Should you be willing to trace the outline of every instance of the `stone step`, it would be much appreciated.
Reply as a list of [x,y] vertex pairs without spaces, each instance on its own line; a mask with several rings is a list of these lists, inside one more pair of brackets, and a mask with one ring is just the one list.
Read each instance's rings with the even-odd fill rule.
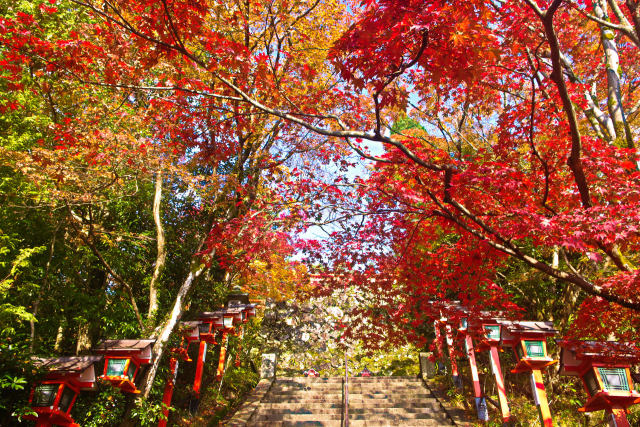
[[343,377],[278,377],[275,381],[276,383],[289,381],[290,382],[323,382],[327,383],[336,382],[342,382]]
[[415,393],[417,392],[411,393],[402,394],[388,393],[389,394],[381,393],[352,393],[350,390],[348,395],[350,400],[353,396],[354,399],[370,399],[375,400],[384,399],[386,400],[407,399],[407,398],[415,400],[433,398],[432,394],[424,392],[426,390],[420,390],[423,392]]
[[247,425],[258,427],[324,427],[342,427],[342,421],[337,421],[300,421],[296,422],[286,421],[287,422],[279,421],[259,421],[251,422]]
[[428,407],[432,405],[438,405],[437,400],[433,399],[417,401],[411,399],[394,401],[386,401],[362,400],[354,401],[349,398],[349,408],[415,408]]
[[387,398],[391,399],[396,398],[414,398],[418,399],[427,398],[431,398],[435,397],[427,390],[423,389],[412,390],[408,391],[401,391],[373,390],[354,390],[348,389],[348,396],[363,396],[373,398],[371,399]]
[[265,409],[261,408],[256,411],[256,414],[261,415],[309,415],[341,415],[343,411],[341,407],[339,408],[313,408],[313,409],[302,407],[296,408],[289,408],[269,409]]
[[[350,376],[347,378],[362,381],[368,381],[381,380],[394,381],[408,379],[413,380],[420,379],[418,375],[398,376],[377,376]],[[301,376],[277,376],[276,380],[309,380],[307,381],[320,380],[325,381],[342,380],[344,377],[344,375],[338,375],[340,376],[323,377]]]
[[288,391],[299,392],[328,392],[326,391],[335,392],[342,392],[342,383],[334,387],[333,386],[321,385],[300,385],[296,386],[284,385],[275,385],[271,387],[270,391],[284,392]]
[[333,409],[342,410],[342,401],[339,402],[325,403],[324,402],[310,403],[288,402],[263,402],[260,406],[260,408],[264,408],[270,410],[290,409],[293,410],[301,408],[307,408],[310,410],[325,408],[328,409]]
[[348,384],[350,386],[368,388],[374,388],[397,387],[424,387],[424,383],[421,381],[407,381],[403,380],[402,382],[357,382],[349,381]]
[[270,399],[286,399],[292,397],[296,397],[315,398],[313,397],[322,398],[329,398],[342,399],[342,391],[336,392],[331,392],[319,393],[311,392],[289,391],[278,391],[270,390],[267,397]]
[[[360,383],[422,383],[422,380],[416,376],[373,376],[371,377],[349,377],[347,382]],[[344,381],[344,376],[340,376],[338,377],[279,377],[275,380],[275,384],[287,382],[290,383],[340,383]]]
[[268,400],[268,402],[279,403],[286,403],[307,404],[324,403],[325,405],[337,403],[342,403],[342,398],[336,400],[335,398],[327,398],[320,396],[311,398],[303,397],[293,397],[288,399]]
[[400,388],[409,388],[424,387],[424,383],[420,381],[402,382],[355,382],[349,381],[348,384],[351,387],[374,388],[385,388],[389,387]]
[[269,391],[269,396],[278,396],[301,395],[342,395],[343,391],[341,387],[340,389],[313,390],[278,389],[273,389]]
[[392,421],[390,420],[373,421],[361,420],[349,420],[349,426],[352,427],[404,427],[439,426],[450,426],[454,425],[448,420],[431,419],[425,419],[423,420],[407,420],[403,421],[397,420]]
[[323,386],[328,387],[342,387],[342,381],[333,381],[329,382],[319,381],[275,381],[273,384],[274,387],[282,386],[295,387],[319,387]]
[[417,413],[424,413],[437,412],[441,411],[441,408],[437,402],[430,405],[429,404],[425,405],[410,407],[387,407],[383,408],[375,406],[371,407],[349,407],[349,413],[352,414],[394,414]]
[[[377,400],[382,399],[386,400],[405,399],[424,399],[433,398],[433,394],[425,392],[427,391],[422,388],[421,392],[405,393],[400,394],[396,393],[384,393],[380,392],[374,393],[355,393],[349,390],[349,399],[368,399]],[[281,392],[270,390],[267,397],[269,400],[295,398],[300,397],[308,399],[342,399],[342,392],[338,393],[324,393],[302,392],[291,391]]]
[[376,421],[389,420],[402,420],[425,419],[431,419],[438,418],[439,414],[435,412],[407,413],[385,413],[387,414],[379,413],[372,413],[352,414],[350,411],[349,416],[349,420],[372,420]]
[[361,384],[365,385],[380,384],[390,384],[388,385],[397,384],[423,384],[422,380],[416,378],[410,379],[390,380],[386,378],[379,379],[371,379],[367,378],[363,379],[359,378],[349,378],[348,383],[353,384]]
[[394,389],[421,389],[425,388],[423,383],[405,383],[401,384],[391,383],[351,383],[351,382],[347,384],[349,388],[358,388],[365,389],[369,390],[393,388]]
[[[425,387],[405,388],[391,388],[387,387],[383,388],[364,388],[351,386],[349,389],[349,394],[374,394],[397,395],[404,395],[425,394],[423,393],[431,394],[428,389],[423,388]],[[290,391],[288,390],[277,390],[280,391]]]
[[342,421],[342,414],[295,414],[296,415],[288,414],[262,414],[258,413],[253,416],[251,420],[254,421],[275,421],[296,422],[303,421],[301,422],[330,421]]
[[424,388],[424,384],[421,382],[413,382],[391,383],[386,383],[382,382],[378,383],[353,382],[352,382],[350,381],[348,384],[349,387],[374,388],[378,388],[381,389],[389,387],[400,388]]

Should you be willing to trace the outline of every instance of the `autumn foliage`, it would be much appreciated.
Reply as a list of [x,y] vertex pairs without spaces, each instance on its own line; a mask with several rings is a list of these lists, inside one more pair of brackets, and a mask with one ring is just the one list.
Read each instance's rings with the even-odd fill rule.
[[[640,182],[638,151],[640,8],[634,0],[417,1],[273,1],[263,2],[156,0],[113,1],[61,0],[19,6],[3,3],[0,70],[5,98],[0,104],[5,132],[1,154],[8,176],[24,190],[17,196],[72,225],[64,239],[90,249],[93,257],[110,250],[95,267],[110,270],[129,301],[147,306],[146,285],[128,283],[152,271],[150,260],[141,275],[130,275],[116,248],[133,231],[109,222],[104,204],[134,196],[138,184],[162,173],[177,216],[165,219],[176,245],[185,243],[171,281],[185,285],[211,271],[225,290],[235,281],[259,294],[275,296],[281,281],[287,296],[305,276],[305,267],[288,257],[298,250],[312,272],[324,278],[311,293],[328,294],[353,285],[363,293],[345,335],[377,344],[410,340],[424,345],[427,334],[424,302],[429,299],[459,300],[468,306],[501,309],[545,320],[555,300],[568,310],[555,310],[568,336],[637,341],[640,324],[639,270]],[[326,239],[300,239],[310,226],[323,227]],[[179,291],[166,280],[165,314]],[[135,233],[154,234],[149,223]],[[24,296],[21,305],[31,308],[33,298]],[[354,164],[366,164],[366,172],[354,172]]]

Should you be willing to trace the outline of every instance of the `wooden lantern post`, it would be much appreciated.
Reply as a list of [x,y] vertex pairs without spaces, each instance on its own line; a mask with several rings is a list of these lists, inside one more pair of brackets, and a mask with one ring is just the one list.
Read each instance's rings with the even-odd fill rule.
[[468,318],[469,314],[466,308],[456,303],[444,306],[442,311],[446,318],[448,327],[457,329],[457,334],[464,339],[465,353],[469,362],[476,410],[478,420],[485,422],[489,420],[485,397],[483,395],[479,377],[472,336],[468,332]]
[[499,358],[499,352],[498,348],[500,344],[501,332],[501,326],[498,318],[494,317],[490,312],[482,312],[474,319],[468,319],[477,330],[479,325],[481,339],[478,347],[478,351],[489,351],[490,361],[492,370],[496,383],[498,394],[503,426],[507,426],[511,425],[511,415],[506,394],[506,390],[505,386]]
[[224,310],[224,327],[222,330],[222,339],[220,349],[218,365],[216,373],[216,377],[217,381],[220,381],[224,375],[226,355],[228,343],[228,334],[233,331],[235,325],[242,325],[244,315],[243,312],[243,307],[239,306],[232,308],[228,308]]
[[[227,297],[227,301],[225,305],[225,309],[233,311],[236,316],[234,319],[234,324],[240,325],[235,329],[235,333],[242,341],[243,333],[244,333],[242,324],[247,322],[250,316],[255,316],[255,305],[250,303],[249,297],[248,293],[242,291],[240,286],[236,285]],[[235,366],[240,366],[240,358],[241,344],[239,344],[236,354]],[[218,369],[218,378],[221,379],[224,371]],[[220,363],[224,364],[224,358],[221,357],[222,362]],[[222,365],[222,369],[224,369],[224,365]]]
[[196,364],[196,371],[194,380],[193,391],[196,399],[198,399],[200,394],[201,382],[203,372],[203,368],[206,357],[207,349],[209,344],[213,345],[217,344],[215,337],[216,332],[224,328],[224,310],[218,310],[213,312],[207,312],[201,313],[199,317],[200,321],[199,328],[200,342]]
[[587,341],[573,341],[565,340],[557,342],[561,347],[560,375],[580,376],[589,397],[586,403],[579,411],[588,412],[604,410],[609,421],[609,427],[630,427],[626,414],[629,407],[640,402],[640,394],[633,389],[633,380],[630,373],[630,365],[640,363],[640,349],[631,343]]
[[102,356],[75,356],[70,357],[50,358],[38,358],[34,360],[35,365],[48,370],[43,381],[32,388],[29,402],[36,416],[30,415],[25,418],[36,422],[37,427],[61,426],[66,427],[80,427],[74,421],[70,414],[77,397],[82,390],[95,390],[95,375],[94,364],[102,360]]
[[468,317],[464,317],[460,319],[459,332],[464,334],[466,355],[469,361],[474,391],[475,405],[478,418],[481,421],[489,421],[486,399],[483,394],[480,383],[472,336],[468,332]]
[[441,301],[427,301],[427,314],[433,321],[433,325],[435,334],[436,362],[436,372],[440,374],[443,373],[443,367],[445,359],[444,352],[444,340],[440,328],[442,324],[440,320],[440,310],[445,303]]
[[511,373],[530,373],[531,387],[542,425],[546,427],[554,426],[549,407],[542,375],[543,371],[557,362],[548,355],[546,338],[554,335],[558,332],[553,326],[553,322],[513,321],[501,321],[501,335],[502,345],[511,347],[516,355],[517,363]]
[[439,323],[445,327],[446,342],[448,349],[453,383],[456,388],[461,389],[462,387],[462,380],[459,374],[455,344],[454,330],[457,334],[460,313],[465,309],[456,302],[449,304],[441,304]]
[[256,317],[256,310],[257,304],[251,303],[252,304],[248,304],[245,306],[246,314],[247,319],[250,319]]
[[443,371],[442,367],[440,366],[445,357],[444,354],[444,342],[440,327],[441,325],[439,318],[433,321],[434,325],[435,336],[436,352],[436,356],[437,364],[436,368],[438,373],[442,373]]
[[[449,324],[445,322],[446,340],[449,351],[449,354],[451,369],[453,383],[456,388],[461,389],[462,387],[462,382],[459,374],[455,352],[453,329],[453,327]],[[446,318],[443,320],[446,322]]]
[[115,387],[125,392],[136,394],[140,393],[136,386],[135,381],[142,366],[150,364],[153,358],[152,349],[156,339],[144,339],[134,340],[105,340],[93,349],[94,353],[104,354],[105,360],[103,374],[99,377],[109,382]]
[[192,342],[200,341],[200,336],[199,327],[201,322],[198,321],[180,322],[180,328],[182,332],[181,343],[180,347],[171,349],[172,356],[169,361],[169,377],[166,382],[163,397],[163,405],[164,403],[163,414],[164,418],[158,422],[158,427],[166,427],[169,414],[169,408],[171,404],[178,368],[179,359],[186,362],[191,362],[192,360],[189,356],[188,352],[189,346]]

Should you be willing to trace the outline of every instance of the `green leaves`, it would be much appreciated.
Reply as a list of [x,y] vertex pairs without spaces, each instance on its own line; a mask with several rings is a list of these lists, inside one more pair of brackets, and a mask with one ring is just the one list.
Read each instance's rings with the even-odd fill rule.
[[6,374],[2,377],[0,377],[0,389],[23,390],[28,381],[25,378],[13,376]]
[[[15,329],[16,323],[31,321],[36,321],[35,316],[24,306],[13,303],[10,298],[10,292],[34,295],[39,287],[35,280],[39,279],[42,272],[42,268],[34,264],[33,258],[45,251],[46,247],[42,246],[20,249],[18,253],[13,260],[7,262],[6,258],[13,252],[7,246],[0,247],[0,258],[4,255],[5,260],[0,262],[0,268],[4,267],[5,272],[9,266],[7,275],[0,282],[0,324],[4,325],[0,332],[0,336],[6,336],[15,333]],[[5,244],[9,243],[6,235],[4,240]],[[11,289],[19,285],[19,289]]]

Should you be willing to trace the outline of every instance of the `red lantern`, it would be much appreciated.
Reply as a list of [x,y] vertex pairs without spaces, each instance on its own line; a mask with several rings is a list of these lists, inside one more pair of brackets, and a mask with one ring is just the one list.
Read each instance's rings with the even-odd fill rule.
[[543,370],[558,362],[548,356],[546,338],[554,335],[558,332],[554,327],[552,322],[516,321],[501,321],[502,331],[501,335],[502,345],[511,347],[516,355],[517,363],[511,373],[529,373],[530,375],[532,393],[537,407],[538,407],[542,425],[550,427],[553,423],[549,407],[542,375]]
[[80,390],[95,390],[95,377],[94,364],[101,360],[103,356],[78,356],[74,357],[68,357],[41,359],[35,359],[35,365],[48,369],[45,379],[32,389],[29,403],[38,416],[28,416],[24,418],[36,421],[36,426],[51,426],[56,425],[68,427],[74,427],[78,426],[71,417],[70,413]]
[[579,411],[586,412],[605,410],[612,426],[625,427],[629,425],[626,415],[627,408],[640,402],[640,394],[633,389],[633,380],[630,374],[630,365],[640,363],[640,350],[633,343],[585,341],[573,341],[565,340],[558,342],[562,349],[561,353],[560,374],[564,375],[579,376],[582,380],[589,397],[586,403]]
[[191,342],[200,341],[200,321],[188,321],[179,323],[182,335],[180,348],[171,348],[172,356],[169,361],[169,377],[166,382],[163,397],[163,402],[165,406],[163,410],[163,415],[165,419],[159,420],[158,427],[166,427],[172,399],[178,368],[179,359],[188,362],[192,361],[188,353],[188,349]]
[[136,394],[140,393],[136,386],[135,381],[141,367],[150,363],[152,359],[152,348],[156,339],[148,339],[146,340],[106,340],[92,350],[97,353],[103,353],[105,356],[105,361],[103,373],[100,377],[123,391]]

